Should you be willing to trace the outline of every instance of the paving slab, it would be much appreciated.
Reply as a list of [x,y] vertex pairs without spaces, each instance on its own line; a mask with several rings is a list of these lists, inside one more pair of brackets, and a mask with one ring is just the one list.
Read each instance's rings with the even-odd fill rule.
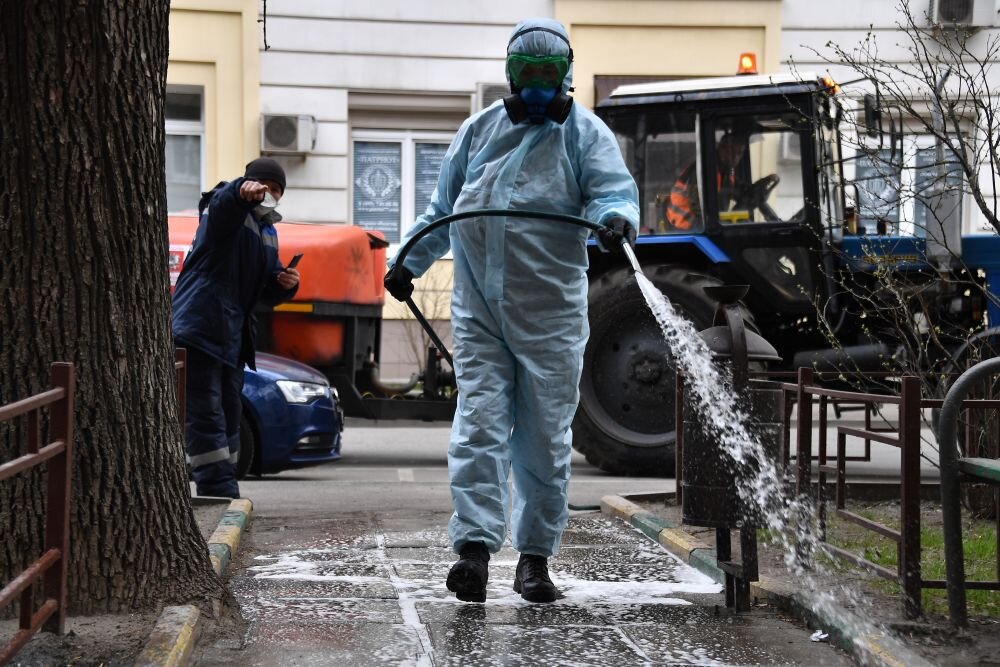
[[[620,628],[654,664],[749,665],[773,666],[780,665],[802,665],[819,666],[844,664],[843,658],[823,645],[810,641],[808,634],[783,622],[772,625],[766,623],[766,619],[754,618],[752,622],[731,618],[712,621],[699,616],[690,622],[679,625],[663,624],[625,625]],[[767,644],[762,643],[759,636],[763,633],[767,634]]]
[[430,624],[429,631],[433,647],[435,665],[475,666],[483,665],[576,667],[592,665],[635,665],[649,660],[618,629],[605,627],[569,626],[552,627],[548,626],[486,625],[475,623],[457,623],[449,625]]
[[581,516],[575,518],[563,533],[562,540],[563,546],[620,544],[640,545],[645,543],[645,539],[638,531],[619,531],[616,526],[609,526],[605,519],[587,518]]
[[456,604],[450,601],[440,603],[418,603],[416,606],[420,620],[426,624],[441,624],[450,625],[463,620],[467,621],[472,620],[484,624],[517,625],[525,626],[544,625],[560,626],[565,625],[586,625],[599,626],[606,625],[604,619],[586,606],[574,604],[542,605],[472,605]]
[[718,611],[723,599],[720,585],[621,522],[593,513],[571,515],[564,546],[549,566],[562,595],[554,604],[540,605],[526,602],[511,590],[518,554],[507,545],[491,559],[486,604],[459,603],[443,584],[455,557],[447,541],[447,513],[414,511],[410,517],[396,510],[389,516],[367,514],[311,520],[300,516],[291,521],[259,515],[245,547],[255,550],[249,566],[232,574],[231,589],[250,628],[239,642],[221,639],[198,650],[198,665],[333,664],[346,667],[366,665],[557,665],[762,664],[847,665],[847,657],[827,645],[809,642],[809,631],[786,620],[772,610],[737,616]]
[[268,618],[256,625],[249,638],[254,650],[229,651],[229,655],[213,655],[212,665],[237,665],[241,667],[273,667],[277,665],[316,666],[341,665],[367,665],[378,664],[391,665],[418,664],[423,654],[422,644],[413,627],[401,624],[343,622],[334,624],[316,623],[284,623]]

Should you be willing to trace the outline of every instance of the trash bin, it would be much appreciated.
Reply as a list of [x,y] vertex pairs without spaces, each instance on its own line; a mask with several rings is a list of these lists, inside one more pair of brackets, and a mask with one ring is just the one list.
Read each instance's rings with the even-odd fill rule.
[[[775,348],[757,333],[746,329],[738,302],[746,294],[747,286],[706,287],[706,292],[720,303],[714,326],[699,333],[719,363],[729,367],[739,407],[749,418],[748,433],[763,444],[764,456],[775,462],[779,460],[783,422],[783,395],[780,383],[748,378],[751,364],[780,360]],[[750,478],[755,472],[752,460],[748,468],[737,470],[731,457],[725,450],[716,430],[711,428],[688,399],[684,406],[682,469],[682,520],[685,524],[708,527],[724,528],[758,524],[755,509],[745,505],[737,490],[738,480]]]

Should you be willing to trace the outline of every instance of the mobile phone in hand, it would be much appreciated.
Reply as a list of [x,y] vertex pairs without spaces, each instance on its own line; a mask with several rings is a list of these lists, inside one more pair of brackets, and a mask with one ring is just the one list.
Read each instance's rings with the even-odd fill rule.
[[296,267],[303,255],[303,252],[295,255],[286,267],[286,269],[290,269]]

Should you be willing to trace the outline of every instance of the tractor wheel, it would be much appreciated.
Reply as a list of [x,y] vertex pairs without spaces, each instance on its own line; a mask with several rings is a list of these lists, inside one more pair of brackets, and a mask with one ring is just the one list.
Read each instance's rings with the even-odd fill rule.
[[[675,468],[674,447],[676,436],[675,413],[675,369],[667,344],[631,272],[624,269],[603,274],[590,285],[589,302],[590,338],[585,352],[582,378],[580,383],[581,399],[573,424],[574,446],[593,465],[610,473],[635,476],[672,476]],[[722,284],[716,278],[678,267],[658,266],[645,268],[645,275],[699,331],[711,326],[718,303],[705,294],[704,287]],[[749,328],[754,328],[750,315],[746,312]]]

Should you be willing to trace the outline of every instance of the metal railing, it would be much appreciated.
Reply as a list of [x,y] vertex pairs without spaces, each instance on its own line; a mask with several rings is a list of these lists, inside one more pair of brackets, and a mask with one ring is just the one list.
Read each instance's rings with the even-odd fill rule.
[[[58,634],[64,632],[66,611],[66,577],[69,553],[69,526],[72,472],[74,369],[72,363],[53,363],[51,367],[51,389],[7,405],[0,406],[0,422],[24,416],[26,420],[27,445],[25,454],[0,466],[0,481],[47,462],[46,522],[43,554],[0,591],[0,609],[9,606],[19,597],[19,630],[0,650],[0,665],[9,661],[40,628]],[[39,444],[39,411],[49,405],[49,443]],[[34,610],[34,583],[43,579],[43,601],[38,610]]]
[[[922,398],[920,378],[912,376],[900,376],[900,395],[874,394],[825,388],[816,384],[817,374],[811,369],[803,368],[798,371],[797,383],[783,383],[787,406],[789,394],[795,395],[791,402],[796,404],[796,491],[802,495],[812,491],[812,460],[818,460],[818,481],[816,497],[823,543],[829,553],[867,569],[877,576],[899,583],[903,593],[904,613],[911,619],[921,614],[923,588],[940,589],[948,587],[945,580],[923,579],[921,567],[920,473],[922,409],[940,408],[944,400]],[[846,461],[870,460],[870,442],[876,442],[898,448],[900,452],[900,527],[899,531],[846,510]],[[834,514],[839,518],[877,533],[897,543],[897,567],[894,571],[825,541],[826,497],[827,475],[833,475],[836,487]],[[837,453],[832,466],[827,453],[827,407],[835,400],[866,405],[866,428],[836,426]],[[870,410],[876,404],[899,405],[898,426],[894,429],[875,429],[871,427]],[[866,452],[865,457],[847,457],[846,450],[847,437],[864,439]],[[819,398],[818,456],[813,455],[813,397]],[[962,404],[967,408],[1000,408],[1000,400],[969,399]],[[1000,584],[993,582],[965,582],[965,588],[1000,590]],[[786,414],[786,440],[790,419]]]
[[[973,391],[979,383],[1000,374],[1000,357],[982,361],[965,371],[951,387],[941,405],[938,427],[938,443],[940,448],[941,492],[949,615],[952,623],[960,627],[967,626],[966,590],[972,588],[994,590],[1000,590],[1000,498],[995,496],[997,540],[996,566],[997,582],[967,581],[964,568],[964,553],[961,530],[960,485],[962,481],[976,481],[976,474],[965,474],[969,479],[963,480],[962,459],[958,457],[958,421],[962,411],[988,402],[966,400],[966,396]],[[973,442],[969,428],[974,420],[966,418],[966,456],[978,454],[968,451],[969,444]],[[995,472],[996,461],[977,459],[986,464],[991,464]],[[1000,454],[1000,445],[991,454]]]

